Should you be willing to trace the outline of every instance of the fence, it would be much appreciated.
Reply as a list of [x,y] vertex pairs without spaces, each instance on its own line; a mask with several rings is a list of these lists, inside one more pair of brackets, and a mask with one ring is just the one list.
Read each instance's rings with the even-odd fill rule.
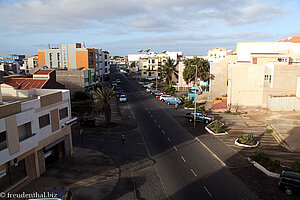
[[268,100],[268,109],[271,111],[300,111],[300,100],[295,97],[269,97]]

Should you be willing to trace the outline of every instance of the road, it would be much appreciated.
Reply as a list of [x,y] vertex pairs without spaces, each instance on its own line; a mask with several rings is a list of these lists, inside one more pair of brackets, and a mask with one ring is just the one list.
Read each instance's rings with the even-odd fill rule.
[[154,97],[149,94],[145,93],[144,89],[134,81],[128,79],[112,68],[112,78],[120,78],[122,83],[121,86],[123,90],[128,96],[128,103],[135,118],[148,150],[150,157],[156,161],[155,165],[157,172],[164,187],[165,192],[168,199],[258,199],[258,197],[242,182],[225,167],[200,143],[185,129],[179,124],[166,112],[165,105],[160,104]]

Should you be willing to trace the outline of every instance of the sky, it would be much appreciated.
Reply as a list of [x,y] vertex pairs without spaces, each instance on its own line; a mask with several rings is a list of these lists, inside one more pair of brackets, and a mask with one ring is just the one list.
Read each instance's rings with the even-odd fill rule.
[[85,43],[86,47],[106,49],[113,55],[125,56],[143,49],[148,49],[158,53],[164,50],[173,51],[182,51],[184,55],[207,55],[208,50],[218,47],[229,49],[236,49],[236,42],[259,41],[275,41],[293,36],[300,36],[300,0],[109,0],[0,0],[0,57],[10,54],[24,54],[28,56],[37,54],[37,50],[47,48],[49,43],[52,47],[59,47],[60,43]]

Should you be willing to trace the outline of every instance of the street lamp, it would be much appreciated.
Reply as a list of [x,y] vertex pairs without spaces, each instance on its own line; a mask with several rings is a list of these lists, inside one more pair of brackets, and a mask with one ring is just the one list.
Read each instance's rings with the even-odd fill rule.
[[194,98],[194,128],[196,125],[196,93],[197,79],[197,65],[195,65],[196,69],[195,78],[195,82],[194,95],[195,95]]

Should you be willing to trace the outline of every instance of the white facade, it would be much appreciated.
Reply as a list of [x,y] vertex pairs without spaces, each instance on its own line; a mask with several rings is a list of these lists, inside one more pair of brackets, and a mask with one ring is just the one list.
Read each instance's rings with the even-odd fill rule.
[[128,62],[130,63],[134,62],[138,62],[140,58],[145,58],[157,56],[160,57],[169,57],[174,60],[177,61],[182,60],[183,56],[183,53],[181,52],[171,52],[167,51],[164,53],[160,53],[150,52],[146,54],[128,54]]
[[34,56],[33,56],[23,59],[24,63],[22,68],[20,69],[25,70],[26,73],[30,72],[28,71],[34,69],[36,67],[38,67],[38,56],[36,55]]

